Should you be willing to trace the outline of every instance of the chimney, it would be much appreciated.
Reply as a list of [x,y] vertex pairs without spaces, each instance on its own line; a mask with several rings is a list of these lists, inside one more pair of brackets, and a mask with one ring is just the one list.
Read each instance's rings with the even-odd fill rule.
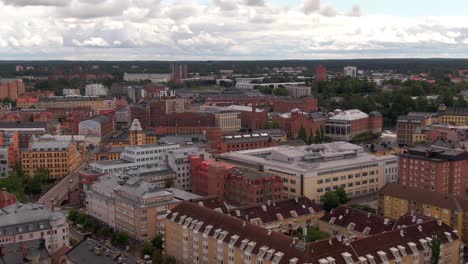
[[403,237],[404,237],[404,230],[400,230],[400,236]]
[[437,220],[437,223],[440,227],[442,225],[442,221],[441,220]]
[[418,225],[418,229],[421,233],[422,231],[422,226],[420,225]]
[[203,201],[199,201],[198,204],[200,206],[204,206]]
[[264,212],[268,211],[267,210],[267,207],[264,205],[261,206],[261,207]]
[[272,234],[272,230],[270,229],[268,229],[268,235],[271,235]]
[[298,197],[295,197],[295,202],[298,203],[299,201]]
[[240,210],[235,210],[235,213],[237,217],[240,217]]
[[242,227],[245,227],[246,226],[246,222],[244,221],[243,220]]

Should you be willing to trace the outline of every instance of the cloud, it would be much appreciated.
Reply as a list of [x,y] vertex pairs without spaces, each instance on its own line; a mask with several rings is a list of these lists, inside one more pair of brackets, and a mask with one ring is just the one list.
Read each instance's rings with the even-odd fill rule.
[[334,7],[330,6],[324,6],[326,7],[322,7],[319,11],[320,14],[327,17],[333,17],[337,15],[338,13]]
[[353,6],[350,12],[348,12],[348,14],[349,16],[358,17],[362,16],[362,11],[360,6],[358,5],[353,5]]
[[7,5],[22,6],[64,6],[68,5],[69,1],[63,0],[0,0]]
[[237,10],[238,9],[237,2],[234,0],[213,0],[213,3],[222,10],[227,11]]
[[265,0],[244,0],[244,4],[248,6],[265,6]]
[[307,15],[308,15],[319,10],[320,8],[320,0],[304,0],[303,4],[301,8],[302,12]]
[[[72,40],[73,44],[74,44],[79,47],[107,47],[111,45],[107,42],[107,41],[100,37],[92,37],[81,41],[74,39]],[[115,41],[114,43],[116,43]]]

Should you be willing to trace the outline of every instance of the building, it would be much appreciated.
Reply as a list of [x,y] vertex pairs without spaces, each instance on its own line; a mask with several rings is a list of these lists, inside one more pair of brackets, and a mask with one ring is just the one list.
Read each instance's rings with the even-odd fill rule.
[[23,149],[21,152],[21,162],[24,172],[31,177],[35,174],[36,170],[40,168],[48,169],[50,179],[60,179],[75,171],[81,164],[83,160],[83,157],[79,150],[75,141],[57,140],[52,137],[43,138],[40,139],[32,138],[27,149]]
[[207,138],[209,145],[210,143],[211,152],[216,154],[229,152],[233,151],[237,151],[270,147],[278,145],[279,140],[275,140],[268,133],[254,134],[238,133],[240,134],[232,134],[224,136],[220,133],[215,133],[220,130],[209,129],[207,133]]
[[418,214],[439,219],[448,225],[457,230],[464,241],[468,241],[468,200],[449,194],[436,193],[415,187],[404,186],[397,184],[388,184],[379,191],[378,208],[378,213],[388,218],[397,219],[403,215],[410,213]]
[[166,253],[176,258],[178,262],[185,263],[192,261],[210,263],[263,263],[267,264],[332,263],[340,264],[359,263],[416,263],[430,262],[431,256],[431,249],[430,242],[434,235],[439,235],[441,242],[441,261],[445,263],[461,263],[463,256],[462,251],[463,245],[456,232],[444,223],[434,220],[375,235],[368,238],[357,240],[351,240],[344,236],[307,243],[292,237],[252,224],[240,219],[188,202],[183,202],[168,213],[166,227]]
[[357,76],[357,67],[351,66],[346,66],[348,67],[344,67],[344,71],[343,75],[346,76],[353,77],[351,78],[356,78]]
[[416,146],[418,147],[411,148],[405,153],[399,156],[399,166],[400,184],[406,186],[419,188],[434,192],[438,192],[448,194],[453,194],[462,197],[464,196],[467,188],[468,180],[465,173],[468,169],[468,152],[461,150],[457,150],[434,147]]
[[188,68],[187,64],[171,64],[171,80],[177,83],[185,79],[188,79],[189,75],[188,74]]
[[468,108],[456,107],[446,107],[443,105],[439,108],[440,116],[440,121],[441,123],[454,125],[463,126],[468,125]]
[[152,115],[152,121],[151,125],[154,127],[215,127],[215,118],[214,114],[208,113],[185,112],[183,113],[173,113],[162,116],[156,120]]
[[37,238],[39,239],[30,240],[23,242],[19,242],[2,245],[0,247],[1,252],[0,257],[0,264],[19,263],[52,263],[51,254],[47,250],[44,243],[43,239]]
[[2,188],[2,190],[0,190],[0,209],[1,209],[8,206],[15,204],[17,200],[16,201],[16,197],[12,194],[7,192],[5,188]]
[[260,83],[252,82],[254,83],[246,82],[237,82],[235,88],[239,89],[248,90],[259,89],[262,87],[268,87],[277,88],[281,86],[294,85],[305,85],[305,82],[292,82],[272,83]]
[[190,156],[191,178],[191,182],[192,192],[199,195],[206,196],[216,195],[227,202],[237,206],[252,205],[283,199],[282,193],[283,185],[280,178],[273,174],[248,169],[224,162],[220,162],[213,160],[205,160],[199,156]]
[[362,147],[345,142],[333,142],[322,144],[315,144],[297,147],[289,146],[281,146],[250,150],[226,153],[219,155],[218,159],[253,168],[258,170],[275,174],[282,178],[284,187],[284,194],[289,197],[305,196],[314,201],[319,201],[326,192],[343,187],[349,196],[358,196],[376,192],[383,186],[387,178],[387,174],[392,175],[387,168],[393,168],[397,162],[397,157],[392,155],[376,156],[366,153]]
[[104,115],[100,115],[88,120],[83,121],[79,123],[79,135],[84,135],[84,136],[97,138],[100,140],[112,134],[115,130],[115,121],[113,117]]
[[282,113],[274,114],[272,118],[273,122],[278,124],[281,129],[285,131],[288,136],[293,139],[297,139],[299,136],[299,132],[303,129],[307,137],[314,136],[318,134],[324,133],[326,122],[328,118],[327,114],[320,112],[315,112],[309,113],[301,111],[298,109],[294,109],[286,113]]
[[350,141],[355,137],[364,134],[368,133],[373,134],[378,134],[382,132],[383,124],[383,119],[382,115],[378,112],[371,112],[369,115],[359,110],[355,109],[343,111],[336,109],[329,117],[326,124],[325,129],[325,136],[330,138],[334,140],[341,140]]
[[[53,97],[31,98],[26,98],[21,100],[17,100],[17,107],[25,109],[33,107],[37,109],[62,108],[89,107],[95,115],[100,111],[98,110],[106,109],[106,102],[105,98],[98,97],[80,96],[71,96],[66,97],[60,96]],[[115,99],[111,99],[112,102]]]
[[315,70],[315,80],[320,82],[329,80],[328,79],[327,67],[326,69],[326,67],[322,65],[318,65]]
[[9,98],[12,100],[17,100],[19,97],[25,93],[25,86],[22,79],[20,79],[0,78],[0,99]]
[[104,176],[99,177],[98,181],[94,183],[91,189],[87,193],[87,210],[90,215],[105,223],[114,229],[128,233],[133,238],[140,240],[148,240],[153,238],[158,234],[164,234],[165,228],[164,222],[168,211],[172,209],[179,201],[175,199],[173,193],[167,191],[159,187],[154,183],[148,182],[139,177],[132,177],[127,180],[109,174]]
[[9,131],[0,131],[0,147],[2,154],[0,157],[0,178],[8,175],[9,169],[14,167],[17,163],[20,154],[19,141],[19,134],[16,130],[15,132]]
[[52,134],[58,134],[58,128],[54,124],[50,124],[43,122],[0,122],[0,130],[4,133],[9,133],[9,134],[17,132],[18,133],[19,145],[20,148],[27,148],[29,143],[30,138],[33,136],[41,136],[47,133]]
[[76,89],[64,88],[62,91],[63,96],[80,96],[81,94],[81,93],[80,89]]
[[396,128],[397,132],[397,143],[400,145],[409,145],[413,143],[413,135],[418,131],[416,130],[421,129],[427,126],[438,122],[438,115],[433,113],[418,113],[412,112],[407,115],[398,117],[397,122]]
[[288,93],[288,95],[293,97],[296,98],[309,97],[312,95],[311,91],[311,87],[306,86],[302,85],[286,85],[285,88],[287,89]]
[[211,154],[207,153],[202,149],[194,147],[187,148],[175,149],[171,150],[166,153],[168,165],[176,174],[175,187],[182,190],[191,190],[191,176],[190,163],[189,156],[200,156],[204,158],[208,159],[212,158]]
[[129,106],[130,118],[130,120],[138,119],[143,129],[148,129],[150,126],[150,113],[149,108],[147,105],[143,104],[133,104]]
[[52,211],[48,208],[41,205],[16,203],[0,210],[0,240],[2,245],[6,245],[14,243],[28,243],[26,242],[39,239],[43,239],[47,251],[52,254],[69,243],[69,230],[66,216],[59,212]]
[[70,250],[66,254],[66,263],[73,264],[91,263],[112,264],[124,263],[129,264],[135,264],[139,263],[137,259],[133,256],[125,252],[106,243],[90,238],[86,238],[80,242]]
[[[317,225],[318,224],[317,220],[321,218],[324,214],[323,208],[306,197],[298,197],[275,201],[268,201],[262,204],[239,207],[230,210],[229,214],[240,219],[276,232],[287,234],[291,234],[295,232],[299,229],[305,226]],[[202,205],[205,203],[199,201],[197,204]]]
[[146,73],[124,73],[123,77],[124,81],[129,82],[139,82],[149,80],[153,83],[160,83],[167,82],[170,80],[171,76],[170,74],[166,74]]
[[225,107],[217,106],[200,106],[199,111],[211,113],[234,112],[240,113],[241,128],[260,129],[265,125],[268,120],[267,111],[263,109],[258,108],[254,106],[234,105],[230,105]]
[[240,130],[241,128],[241,114],[240,112],[232,111],[223,111],[214,114],[215,120],[215,127],[220,128],[222,132],[235,132]]
[[89,84],[85,86],[85,96],[104,96],[108,95],[108,91],[109,92],[107,88],[101,84],[93,83],[95,84]]

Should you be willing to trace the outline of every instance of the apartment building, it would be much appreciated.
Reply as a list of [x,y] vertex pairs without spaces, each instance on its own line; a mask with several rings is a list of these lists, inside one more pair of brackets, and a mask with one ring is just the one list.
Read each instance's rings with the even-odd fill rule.
[[386,179],[390,179],[394,172],[390,172],[389,168],[394,168],[397,160],[396,156],[391,155],[375,156],[364,152],[362,147],[346,142],[333,142],[322,144],[315,144],[308,146],[281,146],[219,154],[218,159],[223,160],[262,171],[271,173],[282,178],[285,195],[289,197],[305,196],[314,201],[318,201],[326,192],[343,187],[350,197],[377,192],[384,184]]
[[421,129],[427,126],[438,122],[438,114],[434,113],[412,112],[407,115],[403,116],[399,116],[397,120],[396,130],[397,138],[397,143],[400,145],[408,145],[413,143],[413,135],[418,131],[416,130]]
[[232,216],[245,221],[265,228],[269,230],[286,234],[291,234],[304,227],[305,226],[316,225],[318,220],[324,215],[324,211],[321,205],[313,202],[309,199],[305,197],[297,197],[288,199],[273,201],[267,201],[266,203],[248,206],[238,207],[230,210],[229,213]]
[[216,195],[231,204],[238,206],[259,204],[269,201],[279,200],[283,198],[282,191],[282,185],[281,178],[273,174],[260,172],[255,170],[249,170],[229,163],[212,160],[205,160],[199,156],[191,156],[190,159],[192,191],[196,194],[205,196],[210,195]]
[[399,156],[399,163],[400,184],[405,186],[414,187],[436,192],[456,195],[462,197],[465,195],[468,183],[466,175],[468,168],[468,152],[461,150],[448,149],[434,146],[419,146],[409,149],[403,154]]
[[457,230],[464,241],[468,241],[468,200],[449,194],[436,193],[415,187],[409,187],[396,184],[388,184],[379,191],[378,212],[385,217],[397,219],[403,215],[410,213],[421,214],[428,217],[432,217],[441,220],[448,225]]
[[29,108],[33,106],[37,109],[58,108],[66,108],[85,107],[90,107],[94,114],[98,114],[99,110],[106,109],[106,99],[98,97],[80,96],[67,97],[55,96],[56,97],[29,98],[22,100],[17,100],[17,106],[24,109]]
[[85,86],[85,95],[88,96],[104,96],[108,95],[109,91],[106,87],[101,84],[93,83],[95,84],[89,84]]
[[439,111],[441,115],[440,118],[440,122],[446,124],[456,125],[461,126],[468,125],[468,108],[458,107],[447,107],[444,105],[439,106]]
[[9,133],[13,133],[18,132],[19,148],[27,148],[29,143],[30,138],[33,136],[41,136],[47,133],[54,134],[58,133],[58,128],[52,124],[50,124],[43,122],[0,122],[0,131]]
[[131,177],[127,179],[112,174],[108,174],[103,176],[99,177],[98,181],[94,183],[91,189],[87,193],[87,202],[86,206],[89,214],[113,228],[127,233],[132,237],[138,240],[146,240],[154,238],[158,234],[163,234],[165,230],[165,220],[168,210],[170,210],[180,201],[173,198],[174,194],[159,187],[154,183],[148,182],[139,177]]
[[68,223],[65,215],[59,212],[52,211],[48,208],[41,205],[16,203],[0,210],[0,244],[5,245],[30,241],[40,239],[44,240],[47,251],[52,254],[64,246],[69,246],[69,232]]
[[312,95],[311,91],[311,87],[303,85],[286,85],[285,87],[288,92],[288,95],[295,98],[309,97]]
[[211,263],[263,263],[267,264],[332,263],[415,263],[429,262],[431,258],[431,250],[430,243],[434,235],[439,235],[442,244],[441,251],[441,262],[446,263],[461,263],[463,258],[461,241],[455,231],[441,221],[434,220],[412,225],[359,240],[351,240],[345,236],[340,236],[329,239],[308,243],[286,235],[279,233],[189,202],[183,202],[168,213],[166,227],[166,253],[176,258],[178,262]]
[[22,167],[26,174],[32,177],[37,169],[41,168],[48,169],[50,179],[60,179],[75,171],[81,164],[83,160],[83,156],[80,152],[75,141],[58,140],[51,136],[52,137],[43,137],[40,139],[32,138],[27,149],[23,149],[21,152],[21,161]]
[[9,99],[15,100],[25,93],[25,86],[22,79],[2,78],[0,78],[0,97],[1,99],[6,98],[11,98]]
[[175,187],[184,190],[191,190],[191,180],[190,163],[189,156],[200,156],[207,159],[211,159],[213,157],[204,150],[196,147],[188,148],[177,149],[171,150],[166,153],[168,165],[176,174]]

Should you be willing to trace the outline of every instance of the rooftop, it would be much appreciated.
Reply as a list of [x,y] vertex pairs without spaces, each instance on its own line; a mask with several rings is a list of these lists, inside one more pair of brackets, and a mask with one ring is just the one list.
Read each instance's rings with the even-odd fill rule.
[[26,263],[49,263],[50,256],[47,250],[46,250],[44,241],[41,239],[36,239],[34,240],[29,240],[21,242],[11,243],[4,245],[4,253],[0,255],[0,264]]
[[48,208],[41,205],[31,204],[16,203],[0,210],[0,227],[3,227],[12,225],[16,225],[24,223],[38,222],[43,221],[48,221],[60,217],[64,217],[62,213],[57,212],[53,212]]
[[350,121],[362,119],[370,117],[369,116],[369,115],[357,109],[351,109],[353,110],[340,111],[336,114],[330,117],[329,116],[329,120],[345,120]]
[[88,239],[83,240],[66,254],[70,260],[74,263],[85,263],[114,264],[119,263],[136,264],[137,260],[136,258],[123,251],[90,238],[86,238]]

